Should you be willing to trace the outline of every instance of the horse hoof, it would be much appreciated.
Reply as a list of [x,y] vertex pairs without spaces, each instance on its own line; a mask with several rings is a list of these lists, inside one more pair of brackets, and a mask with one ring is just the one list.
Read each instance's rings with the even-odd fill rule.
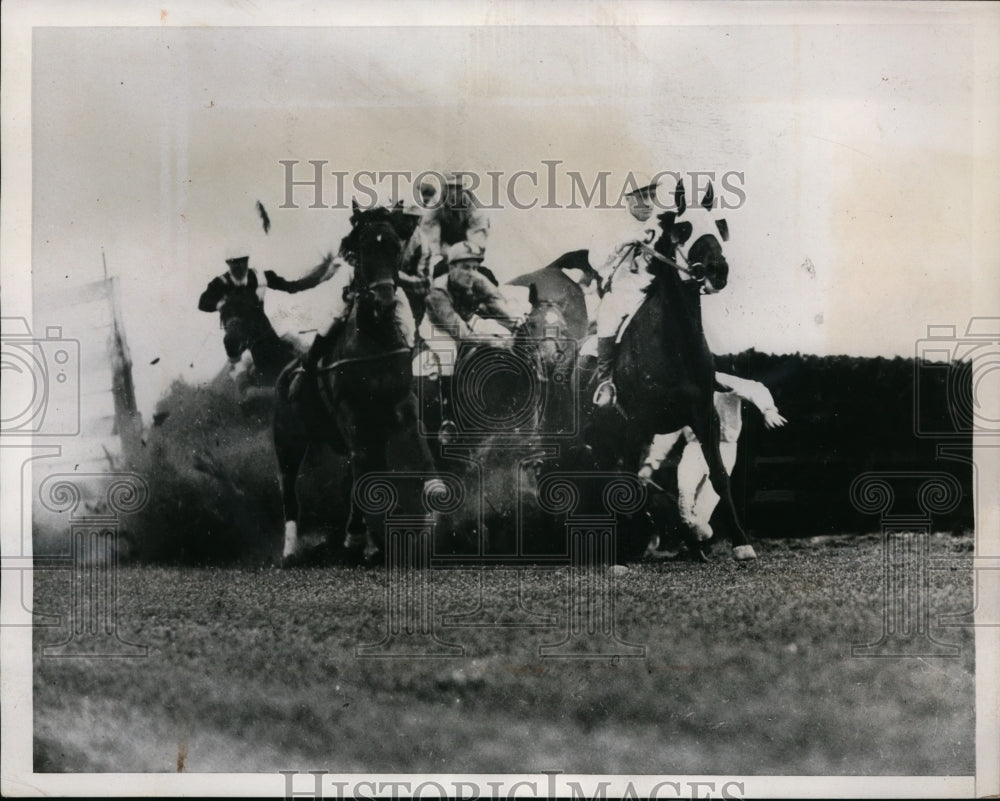
[[750,544],[746,545],[735,546],[733,549],[733,557],[738,561],[743,561],[752,560],[757,558],[754,548]]

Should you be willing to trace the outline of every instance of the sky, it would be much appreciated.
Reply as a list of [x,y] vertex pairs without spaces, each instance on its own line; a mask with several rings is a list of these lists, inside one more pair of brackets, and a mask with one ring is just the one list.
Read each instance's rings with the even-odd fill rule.
[[[32,274],[36,313],[51,292],[103,277],[102,250],[110,273],[118,277],[140,408],[147,420],[172,379],[205,380],[225,364],[217,316],[196,311],[198,294],[223,269],[226,247],[245,246],[254,266],[294,277],[318,262],[346,231],[348,210],[307,208],[312,194],[297,188],[298,209],[285,209],[284,159],[299,161],[297,178],[309,175],[308,160],[326,160],[329,171],[398,170],[540,171],[548,159],[591,180],[604,169],[615,187],[628,170],[731,173],[746,198],[728,211],[730,286],[703,302],[706,332],[712,351],[911,356],[929,324],[965,325],[971,316],[1000,314],[997,160],[997,64],[970,12],[930,14],[936,7],[893,4],[888,13],[802,19],[802,24],[745,24],[672,24],[670,7],[643,26],[255,27],[172,26],[36,28],[32,39]],[[624,223],[623,209],[516,208],[492,210],[487,262],[503,281],[537,268]],[[331,284],[292,299],[269,292],[267,306],[278,331],[294,333],[325,325],[338,300]],[[265,238],[252,208],[258,198],[269,210],[273,229]]]

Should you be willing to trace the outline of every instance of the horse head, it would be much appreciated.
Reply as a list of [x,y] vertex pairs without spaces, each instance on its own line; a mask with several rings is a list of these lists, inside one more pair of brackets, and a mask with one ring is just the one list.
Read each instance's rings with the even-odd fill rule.
[[689,205],[686,200],[685,189],[682,181],[678,181],[674,195],[676,209],[659,215],[660,226],[663,233],[654,246],[657,253],[674,263],[682,283],[697,285],[702,293],[711,294],[722,290],[728,282],[729,266],[724,254],[722,243],[728,241],[729,235],[727,222],[714,213],[714,187],[709,184],[700,203]]
[[536,350],[546,376],[559,381],[564,380],[575,366],[576,348],[576,340],[571,332],[562,306],[554,300],[540,297],[536,286],[533,282],[529,287],[529,300],[531,311],[518,329],[518,339]]
[[354,268],[354,283],[357,294],[357,316],[359,329],[375,336],[388,331],[393,317],[397,277],[403,246],[392,220],[392,211],[382,207],[362,211],[355,202],[352,218],[352,230],[342,241],[340,253]]

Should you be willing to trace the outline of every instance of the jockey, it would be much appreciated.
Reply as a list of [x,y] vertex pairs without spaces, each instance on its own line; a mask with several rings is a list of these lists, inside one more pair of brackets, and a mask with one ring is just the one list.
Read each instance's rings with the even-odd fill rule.
[[463,342],[489,343],[507,347],[513,344],[512,331],[517,324],[517,318],[497,286],[486,274],[481,247],[471,242],[464,241],[452,245],[447,252],[448,272],[435,280],[426,299],[425,336],[426,354],[437,367],[433,368],[440,378],[439,395],[441,399],[441,422],[439,433],[444,437],[455,432],[455,424],[450,418],[450,381],[458,356],[459,344]]
[[[342,311],[334,319],[325,334],[317,334],[301,364],[293,370],[293,376],[289,389],[289,399],[294,401],[298,398],[307,379],[314,377],[319,360],[329,345],[337,340],[346,324],[352,311],[355,294],[353,288],[353,266],[341,257],[331,258],[326,270],[315,283],[320,283],[331,278],[344,266],[347,270],[347,285],[344,292],[345,305]],[[416,327],[410,302],[402,286],[397,283],[393,316],[400,337],[410,349],[414,348]]]
[[461,341],[495,336],[506,338],[518,322],[497,286],[484,271],[482,247],[465,240],[452,245],[447,252],[448,273],[435,278],[426,300],[428,321]]
[[[419,222],[405,245],[397,279],[409,300],[415,323],[418,327],[425,313],[425,300],[430,288],[430,273],[422,271],[423,256],[421,228]],[[418,218],[422,221],[425,210],[416,204],[410,204],[403,207],[403,214]]]
[[[650,480],[662,463],[678,438],[683,437],[686,441],[678,468],[678,506],[682,520],[690,527],[699,540],[708,540],[713,534],[709,519],[719,499],[708,480],[709,469],[699,442],[690,427],[685,427],[681,432],[655,436],[647,457],[638,474],[642,481]],[[742,400],[751,403],[760,411],[767,429],[782,427],[787,421],[778,411],[772,394],[762,383],[718,372],[714,374],[716,382],[724,391],[714,392],[714,403],[719,416],[720,430],[720,450],[726,471],[731,474],[737,458],[738,441],[742,428]]]
[[590,265],[600,276],[605,289],[597,314],[598,360],[596,378],[599,382],[592,401],[599,406],[615,403],[616,391],[612,379],[616,337],[623,322],[636,311],[645,297],[644,291],[653,278],[648,269],[651,257],[637,247],[638,243],[651,247],[659,233],[653,214],[657,181],[640,181],[636,189],[625,196],[630,218],[628,227],[616,237],[610,248],[592,247],[589,253]]
[[292,293],[307,289],[320,282],[314,279],[327,271],[332,257],[328,257],[303,278],[296,281],[288,281],[269,270],[264,272],[263,281],[255,269],[249,268],[249,258],[243,249],[228,249],[225,254],[227,271],[213,279],[199,298],[198,309],[205,312],[219,312],[222,325],[225,329],[224,344],[232,373],[241,362],[241,345],[232,322],[255,314],[264,314],[263,300],[265,289],[269,288]]
[[481,251],[485,252],[491,222],[485,211],[478,207],[470,194],[465,188],[461,176],[450,173],[446,178],[443,197],[435,201],[434,188],[429,184],[421,184],[424,212],[419,229],[421,254],[420,272],[435,277],[443,273],[446,249],[454,244],[465,241],[478,245]]

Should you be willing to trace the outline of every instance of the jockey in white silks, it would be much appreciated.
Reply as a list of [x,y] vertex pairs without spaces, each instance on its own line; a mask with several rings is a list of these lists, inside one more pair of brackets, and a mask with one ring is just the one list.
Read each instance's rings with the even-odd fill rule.
[[[708,520],[720,499],[709,481],[709,470],[700,443],[689,426],[678,432],[655,436],[643,465],[638,473],[640,480],[649,481],[680,437],[684,437],[686,442],[677,470],[679,512],[682,519],[700,541],[711,539],[713,532]],[[727,391],[714,393],[714,401],[720,423],[720,450],[725,470],[731,475],[737,457],[738,441],[742,428],[741,402],[745,400],[754,405],[762,414],[767,429],[782,427],[787,421],[778,411],[772,394],[763,383],[716,372],[715,382]]]
[[601,406],[615,402],[616,392],[612,379],[616,339],[624,322],[634,314],[646,297],[645,292],[653,277],[648,268],[651,260],[650,252],[636,245],[652,246],[660,232],[653,214],[657,180],[647,183],[641,182],[637,189],[625,195],[630,217],[628,228],[615,237],[609,247],[594,242],[589,252],[591,266],[597,271],[606,290],[597,312],[597,339],[598,359],[596,379],[598,383],[592,402]]

